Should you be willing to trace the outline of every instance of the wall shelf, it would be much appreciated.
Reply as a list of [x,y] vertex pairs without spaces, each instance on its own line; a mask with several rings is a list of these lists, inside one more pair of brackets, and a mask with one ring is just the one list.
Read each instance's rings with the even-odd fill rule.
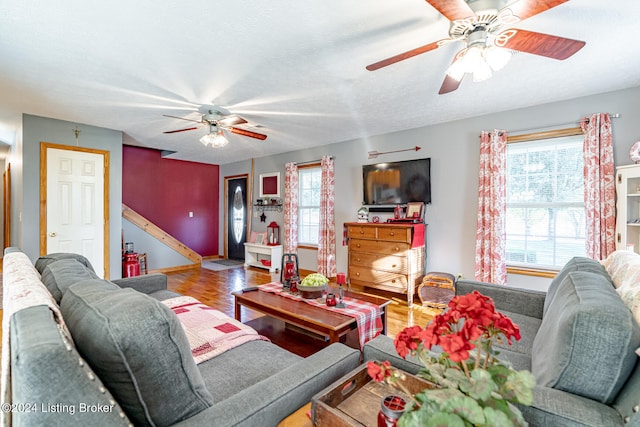
[[255,209],[259,212],[270,211],[275,211],[282,212],[283,208],[283,204],[281,203],[277,203],[275,204],[255,204],[253,205]]

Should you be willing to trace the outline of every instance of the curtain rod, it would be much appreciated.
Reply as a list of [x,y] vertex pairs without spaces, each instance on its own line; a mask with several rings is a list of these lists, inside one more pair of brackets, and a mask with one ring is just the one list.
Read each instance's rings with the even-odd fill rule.
[[[559,123],[550,125],[534,127],[534,128],[523,129],[512,131],[508,131],[509,135],[516,134],[514,133],[528,132],[539,129],[545,129],[557,127],[561,126],[574,125],[578,125],[581,123],[581,119],[580,121],[571,122],[567,123]],[[622,116],[618,113],[609,114],[611,118],[619,118]]]
[[[315,159],[317,160],[313,160],[304,162],[294,162],[296,165],[301,166],[299,165],[304,165],[308,164],[317,163],[321,162],[322,159]],[[329,156],[330,159],[332,159],[335,157],[333,156]]]

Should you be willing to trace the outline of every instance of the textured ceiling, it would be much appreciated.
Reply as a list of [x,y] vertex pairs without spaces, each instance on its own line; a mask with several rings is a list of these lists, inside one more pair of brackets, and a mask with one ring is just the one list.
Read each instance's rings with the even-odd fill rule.
[[[437,95],[445,70],[462,43],[455,43],[370,73],[365,65],[446,37],[450,23],[424,0],[407,0],[205,1],[112,0],[107,2],[6,0],[0,3],[0,141],[12,144],[24,113],[121,130],[125,135],[125,143],[175,151],[171,158],[221,164],[490,113],[640,85],[640,1],[572,0],[520,23],[515,27],[586,41],[586,47],[564,62],[527,54],[517,54],[505,68],[488,81],[475,83],[466,78],[455,93]],[[266,141],[229,134],[230,145],[220,149],[206,148],[197,141],[207,128],[169,135],[162,132],[189,127],[189,122],[163,117],[163,113],[199,120],[198,107],[212,104],[221,106],[259,126],[252,130],[269,135]]]

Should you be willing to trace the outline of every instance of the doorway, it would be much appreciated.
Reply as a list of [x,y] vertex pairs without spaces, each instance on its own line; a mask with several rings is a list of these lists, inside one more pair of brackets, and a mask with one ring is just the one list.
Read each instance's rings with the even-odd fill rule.
[[74,252],[85,256],[92,264],[97,275],[109,279],[109,207],[108,203],[109,185],[109,152],[106,151],[41,142],[40,155],[40,254],[59,252]]
[[247,192],[247,176],[230,178],[225,178],[226,186],[225,190],[226,196],[226,228],[227,258],[239,260],[244,260],[244,243],[246,242],[248,225]]

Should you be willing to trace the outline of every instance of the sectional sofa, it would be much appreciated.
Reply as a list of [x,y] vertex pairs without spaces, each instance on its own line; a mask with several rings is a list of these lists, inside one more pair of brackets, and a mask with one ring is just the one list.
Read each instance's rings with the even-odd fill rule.
[[[640,348],[640,255],[622,252],[613,255],[603,263],[585,258],[573,258],[555,278],[546,293],[459,279],[456,285],[456,294],[465,294],[476,290],[494,299],[497,309],[510,317],[520,328],[522,339],[511,346],[499,346],[500,357],[510,362],[514,368],[531,370],[537,381],[532,406],[520,408],[531,426],[633,426],[640,427]],[[422,366],[409,356],[406,361],[398,356],[391,339],[381,335],[364,346],[364,360],[389,360],[393,365],[412,373],[417,373]]]
[[72,254],[52,254],[38,259],[34,266],[25,254],[13,247],[5,251],[3,266],[3,370],[2,393],[3,425],[24,426],[40,425],[57,426],[177,425],[254,426],[272,426],[309,401],[313,395],[353,369],[360,363],[360,352],[341,344],[334,344],[307,358],[300,357],[262,339],[251,340],[199,364],[195,363],[185,333],[173,311],[160,301],[177,295],[167,289],[166,276],[157,274],[113,281],[99,280],[86,258]]

